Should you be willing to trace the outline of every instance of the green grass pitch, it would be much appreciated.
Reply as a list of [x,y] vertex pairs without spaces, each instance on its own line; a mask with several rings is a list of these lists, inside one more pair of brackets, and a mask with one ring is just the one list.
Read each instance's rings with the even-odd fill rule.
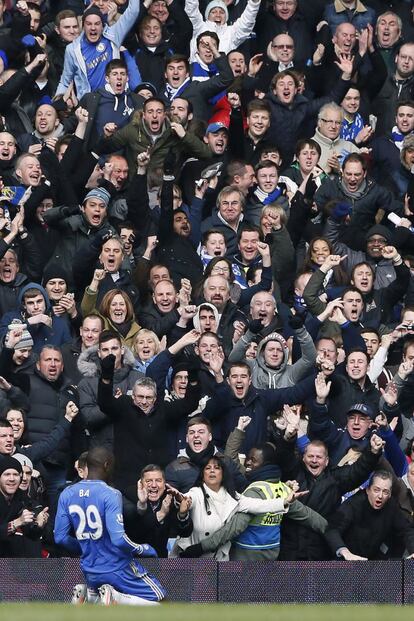
[[76,607],[68,604],[13,603],[9,604],[0,604],[0,619],[13,619],[17,621],[125,621],[131,620],[148,621],[333,621],[345,621],[362,619],[366,621],[401,621],[401,618],[412,618],[414,607],[407,607],[376,605],[350,606],[336,605],[269,605],[247,604],[243,605],[223,604],[179,604],[165,603],[158,607],[151,608],[120,606],[103,607],[88,605]]

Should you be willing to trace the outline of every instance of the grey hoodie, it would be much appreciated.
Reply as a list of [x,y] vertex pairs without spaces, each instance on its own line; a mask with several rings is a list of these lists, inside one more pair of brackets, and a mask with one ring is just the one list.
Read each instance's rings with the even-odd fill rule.
[[[289,351],[286,341],[280,333],[274,332],[270,334],[261,340],[258,346],[257,355],[255,360],[244,360],[245,353],[251,341],[254,339],[255,335],[248,330],[246,334],[236,343],[229,357],[230,362],[244,361],[250,366],[252,373],[252,380],[253,386],[259,389],[276,388],[281,388],[293,386],[300,380],[305,377],[312,368],[316,359],[316,350],[312,338],[304,327],[294,331],[301,348],[301,358],[292,365],[288,365]],[[266,365],[264,357],[264,348],[269,341],[277,341],[282,345],[284,356],[282,363],[278,368],[272,368]]]

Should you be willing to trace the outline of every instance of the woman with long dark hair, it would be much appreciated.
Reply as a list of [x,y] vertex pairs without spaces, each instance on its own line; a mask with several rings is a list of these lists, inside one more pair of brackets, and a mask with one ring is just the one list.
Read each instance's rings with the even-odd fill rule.
[[[217,531],[227,520],[230,516],[239,511],[257,514],[269,511],[278,511],[283,510],[283,500],[264,500],[242,496],[235,492],[234,484],[223,456],[215,455],[210,458],[202,469],[196,485],[189,490],[188,495],[193,499],[190,511],[193,524],[193,531],[190,537],[178,538],[171,556],[177,556],[189,546],[200,543],[201,540]],[[213,553],[202,554],[207,558],[214,558],[221,561],[228,559],[231,542],[229,541]]]

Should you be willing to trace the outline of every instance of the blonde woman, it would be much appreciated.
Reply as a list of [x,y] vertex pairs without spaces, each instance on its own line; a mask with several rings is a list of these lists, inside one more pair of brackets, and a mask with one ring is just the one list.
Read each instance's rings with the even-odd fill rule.
[[142,327],[136,335],[132,348],[133,353],[135,357],[135,364],[134,369],[140,371],[145,374],[148,366],[163,348],[159,339],[154,332]]

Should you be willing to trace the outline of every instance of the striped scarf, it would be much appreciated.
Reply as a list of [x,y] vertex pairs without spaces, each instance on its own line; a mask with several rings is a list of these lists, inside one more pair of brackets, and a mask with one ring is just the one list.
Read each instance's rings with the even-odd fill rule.
[[173,101],[175,98],[180,97],[183,92],[191,82],[191,78],[187,77],[181,85],[180,87],[176,88],[172,87],[167,81],[164,93],[165,97],[167,98],[169,102]]
[[403,144],[403,142],[406,137],[407,136],[412,134],[413,132],[408,133],[410,134],[402,134],[399,130],[397,126],[392,127],[391,135],[392,139],[396,147],[401,151]]
[[274,201],[281,195],[282,191],[279,187],[276,187],[274,191],[273,192],[269,194],[260,189],[258,186],[254,192],[254,195],[258,198],[259,202],[264,205],[268,205]]
[[191,68],[192,80],[198,82],[205,81],[215,76],[218,72],[216,65],[212,62],[209,66],[201,60],[196,53],[196,61],[191,64]]

